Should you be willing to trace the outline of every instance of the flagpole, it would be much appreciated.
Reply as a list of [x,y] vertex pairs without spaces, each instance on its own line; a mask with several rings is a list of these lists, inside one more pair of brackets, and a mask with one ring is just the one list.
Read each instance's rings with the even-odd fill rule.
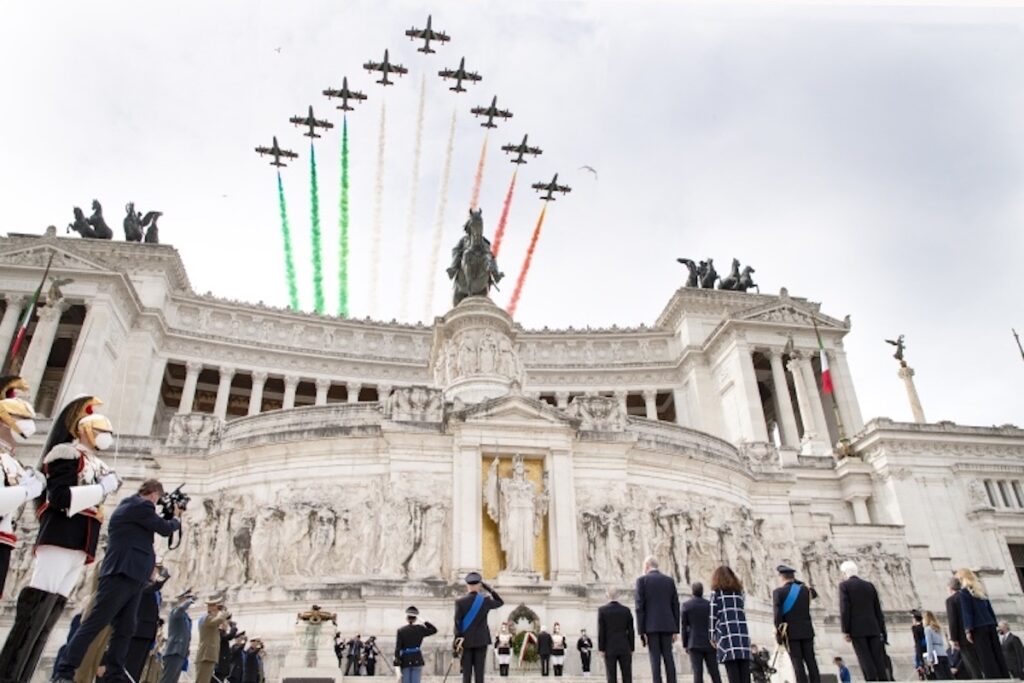
[[1010,328],[1016,341],[1022,357],[1022,360],[1024,360],[1024,346],[1022,346],[1020,338],[1018,334],[1014,328]]
[[23,316],[21,324],[12,340],[7,352],[2,368],[2,374],[6,375],[11,373],[11,367],[25,337],[27,333],[28,326],[35,311],[38,300],[47,278],[56,252],[51,251],[47,264],[39,284]]
[[[829,391],[831,399],[833,411],[836,422],[839,439],[839,453],[840,457],[847,457],[850,453],[850,448],[841,416],[838,406],[838,400],[836,395],[834,383],[830,379],[829,383],[831,391]],[[819,346],[820,353],[822,357],[822,362],[826,368],[828,367],[826,353],[820,333],[817,327],[816,322],[812,316],[812,323]]]

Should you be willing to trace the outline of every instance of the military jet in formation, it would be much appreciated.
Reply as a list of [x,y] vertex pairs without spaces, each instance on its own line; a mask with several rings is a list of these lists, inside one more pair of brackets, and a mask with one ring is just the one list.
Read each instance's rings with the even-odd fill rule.
[[358,102],[366,100],[367,96],[361,92],[348,89],[347,77],[343,77],[342,89],[335,89],[329,88],[323,91],[323,95],[329,98],[338,98],[342,99],[342,104],[336,108],[343,111],[351,111],[355,109],[348,104],[350,99]]
[[517,153],[516,157],[510,160],[513,164],[522,164],[527,162],[523,155],[529,155],[536,156],[542,154],[542,149],[538,147],[528,146],[527,141],[528,135],[524,135],[522,142],[518,144],[506,144],[500,148],[507,153]]
[[449,89],[455,92],[464,92],[467,90],[461,86],[463,81],[478,82],[482,80],[481,76],[475,72],[468,72],[465,68],[465,58],[463,56],[457,69],[443,69],[437,73],[443,79],[447,79],[452,78],[457,79],[455,85]]
[[285,149],[281,149],[275,136],[273,139],[273,143],[271,147],[259,146],[254,149],[260,155],[273,155],[274,159],[270,164],[279,167],[285,167],[288,165],[282,162],[280,158],[292,159],[297,158],[298,154]]
[[394,84],[395,83],[387,78],[390,73],[394,73],[400,76],[408,73],[408,69],[401,65],[391,63],[389,59],[389,51],[385,50],[383,61],[379,63],[371,61],[364,63],[363,67],[368,71],[378,71],[383,75],[381,79],[375,82],[385,86]]
[[475,116],[486,116],[488,120],[480,124],[482,127],[493,128],[497,127],[493,121],[495,117],[505,119],[510,118],[514,115],[508,110],[498,109],[496,103],[496,96],[494,96],[490,105],[486,107],[475,107],[471,109],[471,113]]
[[333,128],[333,124],[326,120],[322,120],[316,119],[313,113],[312,106],[310,105],[307,117],[297,116],[290,117],[289,121],[297,126],[308,126],[308,131],[302,134],[312,139],[321,137],[316,131],[317,128],[328,129]]
[[559,192],[565,194],[571,191],[570,187],[566,185],[559,185],[557,182],[558,176],[557,172],[550,183],[534,183],[531,187],[538,191],[547,192],[539,198],[544,201],[553,201],[556,199],[552,193]]
[[432,16],[428,15],[428,19],[426,24],[426,28],[421,30],[413,27],[404,32],[411,40],[421,39],[424,40],[424,45],[416,50],[426,54],[435,53],[435,50],[430,47],[431,40],[442,43],[450,41],[450,37],[443,32],[436,32],[432,30]]

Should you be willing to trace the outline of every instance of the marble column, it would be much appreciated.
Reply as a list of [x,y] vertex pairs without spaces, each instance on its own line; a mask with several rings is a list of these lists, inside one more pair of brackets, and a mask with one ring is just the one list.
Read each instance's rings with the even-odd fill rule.
[[922,406],[913,378],[915,374],[914,370],[902,362],[898,375],[904,382],[915,423],[925,423],[926,421]]
[[613,395],[618,404],[620,409],[624,415],[628,415],[627,404],[628,392],[624,390],[616,390]]
[[658,419],[656,402],[657,394],[656,390],[644,390],[642,393],[645,404],[645,415],[647,419],[654,420]]
[[378,400],[381,404],[385,404],[391,394],[393,389],[392,385],[386,384],[380,384],[377,388],[378,396]]
[[359,400],[359,395],[362,388],[361,383],[353,382],[349,382],[346,384],[347,394],[347,403],[357,403]]
[[688,411],[686,401],[686,393],[684,389],[678,388],[673,389],[673,401],[675,409],[675,421],[678,426],[687,426],[689,421],[687,415]]
[[829,352],[829,357],[834,376],[838,376],[840,380],[840,386],[837,390],[840,394],[841,403],[846,407],[846,413],[842,415],[848,436],[852,436],[863,430],[864,423],[845,351],[837,349]]
[[746,407],[746,417],[749,422],[749,427],[746,436],[749,441],[767,443],[768,439],[767,425],[753,361],[754,350],[744,344],[737,344],[736,353],[738,353],[744,400]]
[[251,416],[260,414],[262,410],[263,393],[266,381],[268,378],[268,373],[264,371],[255,371],[251,373],[252,382],[248,410],[248,415]]
[[290,375],[284,376],[284,395],[282,409],[290,409],[295,407],[295,399],[297,386],[300,380],[299,376]]
[[557,407],[564,410],[568,407],[569,401],[569,392],[561,391],[555,393],[556,403]]
[[26,297],[19,295],[16,295],[7,297],[7,306],[0,322],[0,352],[5,354],[9,349],[20,319],[26,299]]
[[327,403],[328,392],[331,386],[331,380],[324,378],[318,378],[316,381],[316,394],[315,405],[319,406],[326,405]]
[[581,573],[578,544],[578,534],[574,476],[571,454],[568,450],[552,450],[548,462],[553,497],[549,506],[550,524],[550,534],[551,580],[575,585],[580,582]]
[[775,406],[778,416],[783,446],[799,448],[799,439],[796,421],[784,368],[781,352],[775,349],[766,351],[771,365],[773,381],[773,395]]
[[216,399],[215,403],[214,414],[222,420],[226,420],[226,415],[230,397],[231,385],[236,370],[232,367],[219,367],[219,381]]
[[196,393],[198,378],[203,367],[202,363],[194,361],[188,361],[186,364],[186,375],[179,404],[178,414],[188,414],[192,412],[194,402]]
[[452,532],[453,566],[455,577],[461,577],[470,571],[482,571],[482,458],[479,448],[474,445],[461,445],[454,450],[453,477],[453,497]]
[[803,430],[803,440],[812,440],[817,438],[817,432],[818,428],[815,422],[809,400],[807,388],[805,384],[805,378],[802,371],[799,358],[793,355],[788,363],[788,369],[792,376],[798,404]]
[[805,379],[805,384],[808,389],[808,401],[813,412],[815,422],[818,427],[817,432],[820,439],[831,447],[832,440],[829,430],[820,393],[809,355],[800,359],[800,366]]
[[30,394],[33,398],[37,396],[51,350],[58,328],[61,316],[66,307],[62,303],[54,307],[46,306],[38,309],[37,320],[31,341],[24,357],[20,372],[21,377],[27,382],[30,388]]

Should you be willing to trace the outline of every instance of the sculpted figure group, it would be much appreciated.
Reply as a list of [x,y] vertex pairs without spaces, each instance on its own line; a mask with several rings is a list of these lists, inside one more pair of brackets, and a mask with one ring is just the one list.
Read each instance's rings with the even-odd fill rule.
[[718,289],[745,292],[749,289],[756,289],[759,293],[759,286],[753,282],[752,274],[757,271],[751,266],[744,266],[741,270],[739,259],[733,259],[729,275],[723,278],[718,274],[714,266],[713,259],[709,258],[705,261],[697,263],[687,258],[677,258],[678,262],[686,266],[689,273],[685,287],[709,289],[715,288],[716,281]]
[[[126,206],[126,215],[123,221],[126,241],[133,242],[159,243],[159,236],[157,221],[163,212],[158,211],[149,211],[144,215],[140,212],[136,212],[134,202],[129,202]],[[93,199],[92,204],[93,214],[87,219],[80,207],[74,207],[73,211],[74,219],[66,228],[66,233],[76,232],[84,238],[109,240],[113,240],[113,230],[106,224],[103,214],[102,207],[98,200]]]

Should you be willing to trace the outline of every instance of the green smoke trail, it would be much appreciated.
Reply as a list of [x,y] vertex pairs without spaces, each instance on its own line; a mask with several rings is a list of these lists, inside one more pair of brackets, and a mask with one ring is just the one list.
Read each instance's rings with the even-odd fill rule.
[[292,249],[291,238],[281,175],[279,170],[277,176],[277,183],[282,235],[284,247],[286,281],[288,290],[290,306],[293,310],[299,310],[299,303]]
[[349,217],[349,203],[348,199],[349,187],[349,158],[347,128],[347,115],[343,120],[341,151],[341,185],[339,215],[339,232],[340,236],[339,249],[339,292],[338,315],[344,317],[348,317],[348,256],[349,248],[348,239]]
[[311,139],[310,148],[310,184],[311,206],[311,228],[313,269],[314,305],[316,313],[324,314],[324,301],[322,267],[321,232],[319,209],[318,184],[314,146]]

